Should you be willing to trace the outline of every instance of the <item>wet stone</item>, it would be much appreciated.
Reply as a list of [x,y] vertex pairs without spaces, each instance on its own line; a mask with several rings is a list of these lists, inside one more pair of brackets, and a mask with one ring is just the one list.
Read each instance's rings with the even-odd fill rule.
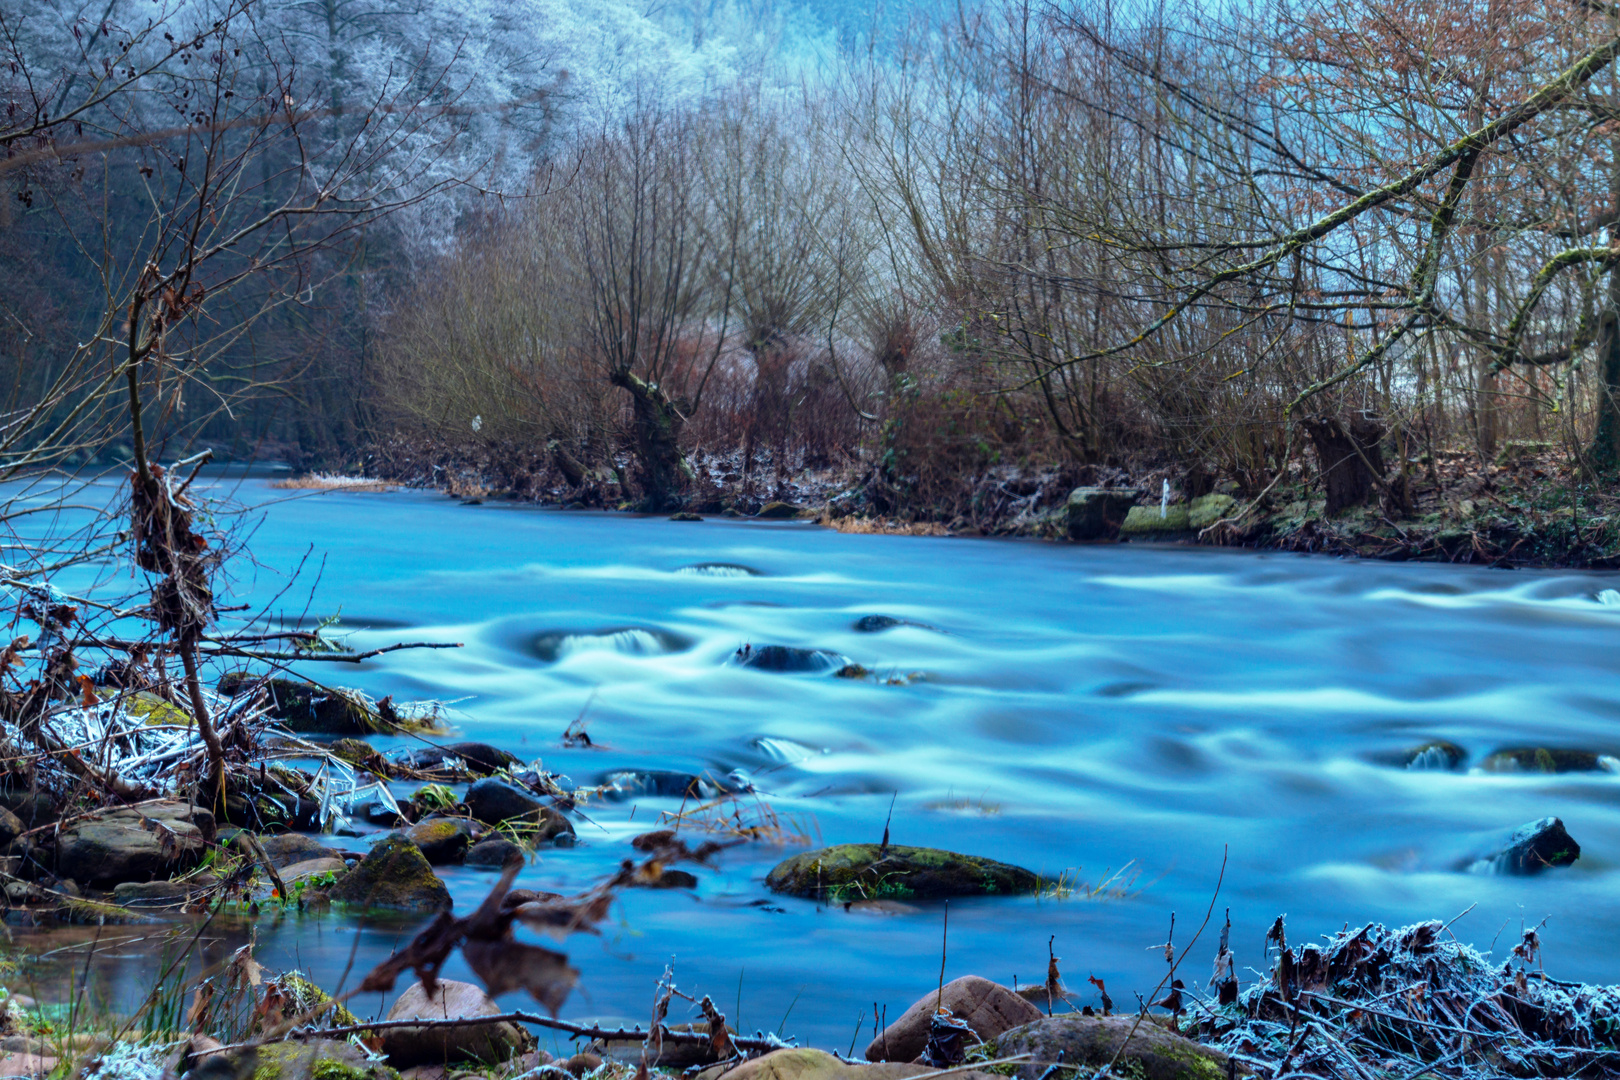
[[1442,740],[1436,740],[1412,748],[1402,754],[1401,766],[1412,771],[1454,771],[1462,768],[1467,759],[1467,752],[1456,744]]
[[1489,772],[1508,773],[1520,772],[1550,774],[1599,771],[1620,772],[1620,759],[1588,751],[1536,747],[1532,748],[1511,748],[1494,752],[1482,761],[1481,768]]
[[[507,1021],[439,1027],[409,1027],[386,1029],[381,1032],[383,1052],[395,1068],[460,1061],[499,1062],[530,1049],[533,1040],[525,1030]],[[411,985],[396,1001],[387,1015],[386,1020],[453,1019],[500,1015],[502,1011],[481,988],[470,983],[440,979],[431,997],[419,981]]]
[[525,859],[525,853],[519,845],[504,837],[489,836],[468,848],[463,863],[469,867],[496,870],[502,869],[510,859]]
[[432,817],[423,820],[405,832],[404,836],[419,849],[430,864],[439,865],[458,863],[472,844],[473,830],[471,822],[460,818]]
[[1165,1029],[1152,1020],[1141,1020],[1135,1015],[1096,1017],[1070,1014],[1042,1018],[1004,1033],[994,1041],[993,1052],[997,1058],[1029,1053],[1031,1059],[1017,1066],[1016,1077],[1032,1080],[1045,1074],[1054,1063],[1089,1071],[1113,1063],[1113,1075],[1148,1080],[1225,1080],[1230,1076],[1228,1055]]
[[1561,820],[1556,817],[1547,817],[1518,827],[1499,847],[1475,860],[1468,868],[1470,872],[1526,876],[1538,874],[1547,868],[1568,866],[1579,860],[1581,846],[1570,836]]
[[446,885],[435,875],[431,866],[418,848],[404,837],[390,836],[373,847],[364,860],[341,876],[329,891],[331,900],[361,907],[382,908],[428,912],[449,911],[453,903]]
[[331,847],[315,837],[298,833],[286,833],[277,835],[259,837],[259,842],[275,867],[279,870],[297,863],[317,859],[330,858],[341,859],[344,853],[338,849]]
[[399,756],[396,760],[401,765],[414,770],[430,770],[444,768],[452,761],[459,761],[466,771],[475,775],[485,776],[520,763],[514,755],[484,743],[464,742],[441,746],[420,748]]
[[56,874],[95,887],[109,888],[124,882],[148,881],[166,877],[195,865],[214,833],[213,817],[207,811],[177,802],[109,812],[99,817],[77,820],[63,830],[56,840]]
[[757,670],[778,673],[822,673],[835,671],[849,664],[850,659],[832,650],[791,647],[773,644],[760,646],[746,645],[736,651],[733,657],[735,664]]
[[557,810],[523,789],[501,780],[486,778],[471,785],[462,800],[475,820],[492,826],[510,822],[531,828],[533,842],[538,843],[575,833],[571,823]]
[[844,844],[795,855],[772,868],[765,882],[772,891],[840,903],[876,899],[922,899],[979,895],[1014,895],[1034,892],[1040,883],[1036,875],[1027,869],[981,857],[928,848],[899,845]]
[[928,1042],[930,1022],[937,1005],[949,1009],[953,1017],[966,1023],[981,1040],[989,1041],[1012,1029],[1041,1018],[1040,1010],[1010,989],[978,976],[967,976],[957,979],[923,996],[874,1038],[864,1053],[868,1061],[911,1061],[919,1056]]

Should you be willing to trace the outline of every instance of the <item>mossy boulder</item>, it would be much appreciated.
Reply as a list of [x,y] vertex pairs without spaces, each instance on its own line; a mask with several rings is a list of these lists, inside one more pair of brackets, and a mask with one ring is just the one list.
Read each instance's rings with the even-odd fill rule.
[[1163,509],[1162,517],[1160,505],[1131,507],[1118,532],[1122,539],[1150,539],[1160,536],[1173,536],[1191,531],[1188,506],[1184,504],[1175,504]]
[[253,1080],[398,1080],[398,1072],[386,1064],[371,1061],[363,1050],[350,1043],[333,1039],[316,1039],[307,1041],[283,1041],[258,1047],[254,1066],[250,1074]]
[[1015,1075],[1028,1080],[1044,1075],[1053,1064],[1061,1063],[1070,1076],[1076,1071],[1088,1076],[1092,1071],[1113,1063],[1113,1075],[1141,1080],[1228,1080],[1230,1064],[1226,1054],[1165,1029],[1154,1021],[1133,1015],[1102,1017],[1070,1014],[1042,1018],[1001,1034],[993,1044],[992,1054],[1000,1058],[1029,1053],[1029,1060],[1019,1065]]
[[459,863],[472,843],[473,831],[471,822],[463,818],[434,817],[421,821],[403,833],[406,839],[416,845],[430,864],[435,865]]
[[767,887],[778,893],[829,900],[838,903],[872,899],[940,898],[957,896],[1026,894],[1037,890],[1040,881],[1030,870],[989,859],[936,849],[900,845],[844,844],[796,855],[775,866],[766,877]]
[[1068,538],[1076,540],[1096,540],[1113,536],[1142,492],[1134,489],[1114,489],[1095,487],[1081,487],[1072,490],[1060,513],[1062,526]]
[[1193,531],[1207,528],[1222,518],[1228,516],[1236,505],[1236,501],[1231,495],[1215,493],[1203,496],[1192,500],[1188,509],[1188,525]]
[[331,900],[361,907],[384,908],[422,912],[448,911],[452,906],[452,899],[443,881],[438,878],[419,848],[404,836],[389,836],[373,847],[365,859],[338,879],[329,892]]
[[791,519],[799,517],[804,512],[803,508],[793,504],[781,501],[772,501],[764,504],[755,516],[762,519],[777,520]]
[[1620,771],[1620,761],[1613,757],[1588,751],[1535,747],[1505,749],[1493,753],[1482,761],[1481,766],[1486,771],[1504,773],[1520,772],[1553,774],[1573,772]]

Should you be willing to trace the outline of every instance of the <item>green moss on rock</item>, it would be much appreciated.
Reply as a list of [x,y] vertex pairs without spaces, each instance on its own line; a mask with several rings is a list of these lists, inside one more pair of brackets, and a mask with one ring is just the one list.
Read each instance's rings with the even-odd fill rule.
[[1165,1029],[1153,1020],[1141,1020],[1136,1016],[1091,1017],[1069,1014],[1041,1019],[1002,1034],[994,1043],[994,1055],[1005,1058],[1021,1054],[1030,1054],[1029,1060],[1018,1067],[1017,1075],[1026,1079],[1040,1076],[1055,1062],[1085,1075],[1111,1063],[1114,1075],[1142,1080],[1227,1080],[1229,1067],[1228,1055]]
[[796,855],[775,867],[766,878],[767,886],[776,892],[841,902],[869,899],[932,898],[975,895],[1011,895],[1035,892],[1040,881],[1032,871],[993,860],[936,849],[894,845],[882,849],[876,844],[844,844]]
[[252,1073],[252,1080],[398,1080],[398,1072],[384,1063],[369,1061],[363,1051],[349,1043],[331,1039],[323,1039],[304,1042],[287,1040],[258,1047],[256,1067]]
[[1119,531],[1122,538],[1148,538],[1158,534],[1176,534],[1190,531],[1189,509],[1186,504],[1176,504],[1164,509],[1162,518],[1160,506],[1137,506],[1130,509]]
[[433,912],[450,910],[452,902],[449,892],[418,847],[402,836],[390,836],[373,847],[365,859],[337,880],[328,894],[332,900],[357,906]]
[[1192,500],[1188,510],[1188,526],[1194,530],[1201,530],[1210,526],[1220,519],[1229,515],[1236,505],[1236,501],[1232,496],[1224,494],[1210,494]]
[[1533,748],[1511,748],[1495,752],[1484,759],[1480,767],[1491,772],[1525,772],[1551,774],[1573,772],[1605,771],[1611,769],[1614,758],[1588,751],[1556,749],[1537,747]]

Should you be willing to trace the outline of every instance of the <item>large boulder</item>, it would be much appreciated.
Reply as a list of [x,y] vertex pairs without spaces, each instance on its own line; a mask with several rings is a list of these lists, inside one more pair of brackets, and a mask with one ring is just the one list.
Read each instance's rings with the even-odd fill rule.
[[795,855],[772,868],[765,882],[775,892],[822,899],[837,903],[876,899],[938,898],[956,896],[1025,894],[1036,890],[1040,881],[1030,870],[981,857],[965,855],[937,849],[898,845],[844,844]]
[[443,881],[438,878],[418,847],[403,837],[391,835],[374,846],[364,860],[341,876],[328,892],[331,900],[360,906],[426,912],[448,911],[452,906],[452,899]]
[[471,822],[464,818],[430,817],[413,826],[402,834],[407,840],[416,845],[430,864],[439,865],[459,863],[473,842],[473,827]]
[[[396,1068],[471,1060],[485,1063],[503,1061],[530,1048],[533,1039],[526,1030],[508,1021],[440,1027],[401,1027],[381,1030],[383,1052]],[[407,989],[393,1005],[385,1020],[448,1019],[501,1015],[502,1011],[476,984],[440,979],[431,997],[419,981]]]
[[214,818],[208,811],[183,802],[174,801],[116,810],[71,822],[56,839],[56,874],[96,888],[111,888],[119,883],[167,878],[196,864],[215,835]]
[[1468,868],[1473,872],[1524,876],[1537,874],[1550,867],[1568,866],[1580,858],[1580,846],[1567,832],[1561,820],[1556,817],[1547,817],[1526,824],[1513,831],[1504,841],[1474,861]]
[[471,785],[462,800],[475,820],[494,827],[508,821],[533,827],[533,840],[537,842],[552,840],[561,835],[574,836],[573,827],[563,814],[528,792],[508,782],[492,778],[485,778]]
[[864,1053],[868,1061],[911,1061],[920,1056],[929,1039],[930,1022],[938,1005],[947,1008],[955,1018],[965,1022],[982,1041],[990,1041],[1012,1029],[1039,1019],[1042,1015],[1039,1009],[1010,989],[978,976],[963,976],[922,997],[874,1038]]
[[[734,1066],[726,1063],[716,1065],[699,1073],[697,1080],[784,1080],[904,1080],[925,1074],[933,1074],[938,1071],[922,1065],[898,1062],[867,1064],[846,1062],[826,1051],[808,1048],[789,1048],[774,1051]],[[950,1080],[997,1080],[994,1074],[970,1069],[950,1072]]]
[[1093,540],[1109,538],[1117,532],[1126,515],[1141,493],[1133,489],[1114,489],[1094,487],[1080,487],[1072,491],[1063,510],[1062,524],[1069,538],[1076,540]]
[[1114,1062],[1113,1075],[1148,1080],[1228,1080],[1228,1056],[1163,1028],[1155,1021],[1134,1015],[1099,1017],[1071,1013],[1053,1017],[1044,1017],[1000,1035],[993,1044],[997,1059],[1027,1053],[1031,1058],[1017,1067],[1016,1076],[1029,1080],[1042,1076],[1055,1063],[1084,1074]]

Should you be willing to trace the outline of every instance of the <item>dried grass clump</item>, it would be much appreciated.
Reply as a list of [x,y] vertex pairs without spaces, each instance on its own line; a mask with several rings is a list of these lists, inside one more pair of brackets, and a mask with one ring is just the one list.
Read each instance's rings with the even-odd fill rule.
[[359,493],[380,493],[393,491],[398,485],[384,481],[361,477],[344,476],[324,473],[315,473],[274,481],[269,486],[276,489],[291,490],[341,491]]

